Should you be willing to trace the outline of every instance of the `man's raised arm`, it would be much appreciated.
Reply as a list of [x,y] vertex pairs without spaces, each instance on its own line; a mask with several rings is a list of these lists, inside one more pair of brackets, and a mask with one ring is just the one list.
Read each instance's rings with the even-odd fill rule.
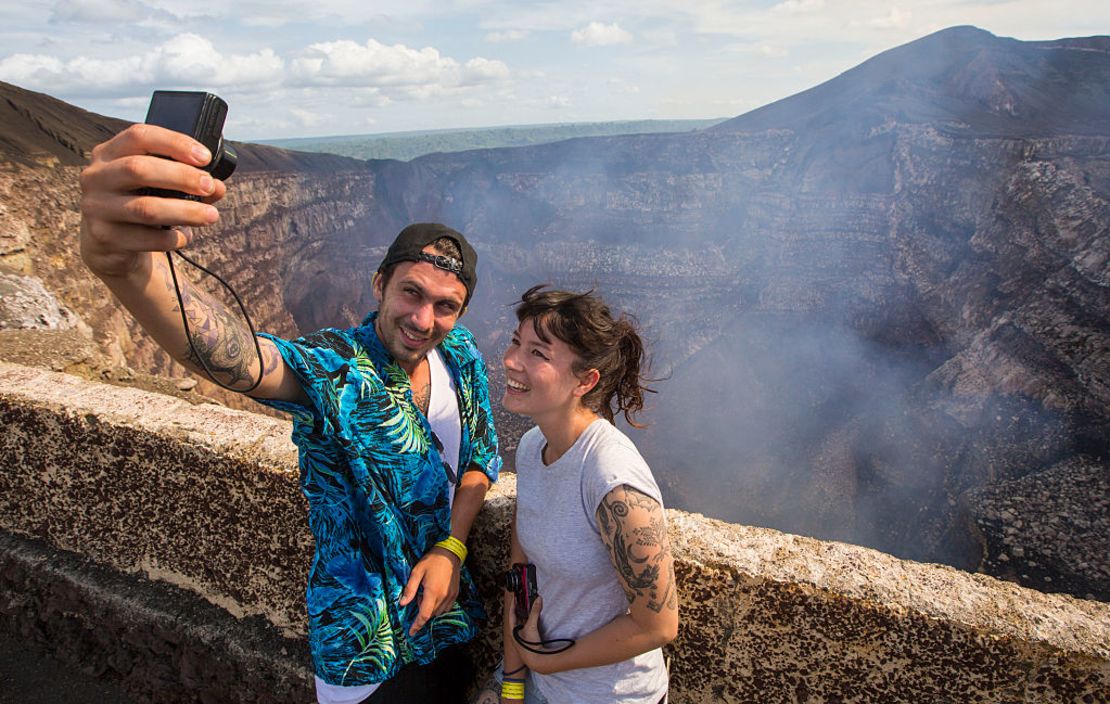
[[[205,146],[187,136],[155,125],[134,125],[94,149],[90,165],[81,173],[81,212],[80,253],[88,268],[101,279],[153,339],[175,359],[193,371],[206,376],[201,358],[222,382],[232,388],[246,389],[258,377],[260,360],[243,317],[178,275],[178,281],[196,355],[192,350],[182,324],[181,310],[164,253],[186,247],[194,237],[190,228],[211,225],[219,218],[214,204],[226,194],[224,184],[199,168],[212,158]],[[248,395],[307,404],[307,396],[271,341],[259,338],[262,355],[263,381]],[[202,202],[137,194],[143,188],[170,189],[202,197]]]

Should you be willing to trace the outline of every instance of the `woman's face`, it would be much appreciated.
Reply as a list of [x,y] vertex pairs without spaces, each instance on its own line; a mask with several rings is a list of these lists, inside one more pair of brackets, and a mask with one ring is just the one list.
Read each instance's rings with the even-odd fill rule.
[[531,318],[520,322],[503,357],[506,380],[506,388],[502,403],[507,410],[530,417],[538,422],[540,418],[573,412],[578,406],[581,398],[593,385],[585,386],[573,370],[579,358],[566,343],[551,335],[547,335],[550,341],[545,343],[537,334]]

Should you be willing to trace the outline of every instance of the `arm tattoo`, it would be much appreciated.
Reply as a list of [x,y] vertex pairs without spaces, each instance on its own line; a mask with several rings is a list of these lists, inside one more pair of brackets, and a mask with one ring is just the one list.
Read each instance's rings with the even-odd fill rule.
[[[209,295],[179,275],[178,280],[193,347],[186,347],[177,358],[185,360],[198,369],[204,369],[204,363],[214,373],[226,377],[224,381],[230,385],[255,379],[252,372],[256,362],[251,335],[241,319]],[[276,368],[277,362],[276,355],[270,354],[265,360],[266,372]],[[166,271],[166,287],[173,293],[173,284]],[[174,293],[173,312],[180,312]],[[166,267],[165,262],[158,262],[159,267]]]
[[664,608],[677,609],[677,596],[673,566],[662,506],[655,500],[626,484],[611,491],[603,500],[597,511],[597,517],[603,538],[629,603],[646,596],[648,608],[658,613]]

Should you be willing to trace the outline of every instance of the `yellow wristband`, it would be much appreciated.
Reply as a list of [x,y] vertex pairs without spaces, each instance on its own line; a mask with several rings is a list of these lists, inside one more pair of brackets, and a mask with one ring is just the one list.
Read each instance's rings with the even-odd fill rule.
[[468,551],[464,543],[453,536],[449,536],[447,539],[437,542],[434,546],[443,548],[447,550],[458,557],[461,565],[465,561],[468,553]]
[[501,697],[505,699],[520,700],[524,700],[525,687],[524,683],[502,682]]

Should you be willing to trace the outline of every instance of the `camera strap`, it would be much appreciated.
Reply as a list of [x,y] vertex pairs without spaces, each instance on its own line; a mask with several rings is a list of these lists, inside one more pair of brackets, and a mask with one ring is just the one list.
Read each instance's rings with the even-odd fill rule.
[[[575,644],[575,640],[571,639],[557,639],[533,641],[521,637],[522,624],[518,624],[513,628],[512,635],[517,644],[530,652],[538,654],[555,654],[560,653],[570,648]],[[556,644],[566,644],[559,647],[551,648]]]
[[256,350],[259,368],[258,378],[246,389],[237,389],[221,382],[214,375],[203,355],[199,354],[194,344],[187,319],[184,302],[180,289],[172,257],[173,252],[166,251],[166,255],[172,280],[177,297],[181,314],[183,326],[190,349],[211,380],[224,389],[238,393],[247,393],[258,387],[262,380],[264,365],[259,342],[254,327],[245,307],[240,298],[231,286],[219,276],[185,255],[178,250],[176,254],[191,265],[214,278],[230,292],[240,309],[250,331]]

